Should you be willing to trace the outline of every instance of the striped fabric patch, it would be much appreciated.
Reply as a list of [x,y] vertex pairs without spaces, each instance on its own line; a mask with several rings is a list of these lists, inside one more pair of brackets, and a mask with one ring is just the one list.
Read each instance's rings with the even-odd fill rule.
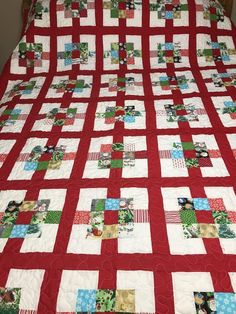
[[165,212],[166,223],[181,223],[181,221],[179,211],[169,211]]

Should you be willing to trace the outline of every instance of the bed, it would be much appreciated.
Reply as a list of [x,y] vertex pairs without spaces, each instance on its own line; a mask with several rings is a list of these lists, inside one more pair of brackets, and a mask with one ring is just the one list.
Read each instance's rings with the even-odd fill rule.
[[91,313],[174,314],[236,314],[236,308],[236,93],[236,31],[222,5],[216,0],[33,0],[24,11],[25,20],[22,38],[7,63],[0,80],[0,314],[68,314]]

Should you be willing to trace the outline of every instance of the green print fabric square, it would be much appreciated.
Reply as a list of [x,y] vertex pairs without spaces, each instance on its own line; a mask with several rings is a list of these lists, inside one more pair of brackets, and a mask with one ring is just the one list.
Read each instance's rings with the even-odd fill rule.
[[229,224],[220,224],[219,227],[219,237],[222,238],[229,239],[236,238],[236,234],[231,228]]
[[161,82],[160,80],[160,85],[163,86],[169,86],[169,81],[167,80],[162,80]]
[[111,18],[118,18],[119,16],[119,10],[117,9],[111,9]]
[[194,142],[182,142],[183,151],[184,150],[194,150],[195,148],[194,144],[192,143]]
[[20,309],[19,310],[21,294],[21,289],[19,288],[12,288],[14,289],[6,288],[0,288],[0,313],[3,314],[18,314]]
[[110,118],[115,116],[115,111],[113,112],[106,112],[105,114],[105,118]]
[[96,295],[96,312],[114,312],[115,310],[116,293],[115,290],[97,290]]
[[48,169],[49,161],[40,161],[42,162],[38,162],[37,169],[39,171],[47,170]]
[[190,225],[196,223],[197,223],[197,221],[196,214],[194,210],[181,210],[180,213],[180,217],[183,224]]
[[205,56],[212,56],[213,54],[213,53],[212,49],[204,49],[204,51],[203,52]]
[[47,212],[36,212],[32,217],[31,221],[30,222],[31,225],[37,224],[41,224],[45,223],[45,221],[47,216]]
[[122,159],[119,159],[115,160],[111,160],[111,168],[123,168],[123,160]]
[[231,222],[228,217],[228,213],[225,211],[212,211],[212,213],[214,220],[215,224],[230,224]]
[[123,225],[121,224],[126,224],[132,222],[134,222],[134,214],[133,210],[129,210],[130,209],[126,210],[119,210],[118,215],[118,224]]
[[199,166],[199,162],[197,158],[185,158],[186,167],[189,168],[198,168]]
[[5,239],[10,237],[12,230],[14,225],[13,224],[11,225],[0,225],[0,238],[5,238]]
[[124,144],[122,143],[114,143],[116,144],[112,144],[112,150],[115,151],[124,151]]
[[62,212],[60,211],[48,211],[46,216],[45,223],[48,224],[59,224],[61,218]]
[[105,209],[105,199],[94,199],[93,201],[92,199],[91,211],[104,211]]

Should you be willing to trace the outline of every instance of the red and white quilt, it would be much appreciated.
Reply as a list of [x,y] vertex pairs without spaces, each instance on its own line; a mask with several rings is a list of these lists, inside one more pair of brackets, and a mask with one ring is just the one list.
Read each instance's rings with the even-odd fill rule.
[[10,58],[0,80],[0,314],[60,314],[105,313],[146,314],[236,314],[236,30],[217,0],[33,0],[23,36]]

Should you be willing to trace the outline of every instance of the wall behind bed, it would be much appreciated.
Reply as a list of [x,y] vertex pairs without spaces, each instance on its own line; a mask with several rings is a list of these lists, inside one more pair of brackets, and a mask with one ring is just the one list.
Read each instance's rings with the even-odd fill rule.
[[232,19],[234,23],[235,27],[236,25],[236,0],[234,0],[233,3],[232,15]]
[[0,0],[0,73],[6,61],[16,46],[20,38],[22,25],[22,13],[21,8],[22,4],[22,0]]

